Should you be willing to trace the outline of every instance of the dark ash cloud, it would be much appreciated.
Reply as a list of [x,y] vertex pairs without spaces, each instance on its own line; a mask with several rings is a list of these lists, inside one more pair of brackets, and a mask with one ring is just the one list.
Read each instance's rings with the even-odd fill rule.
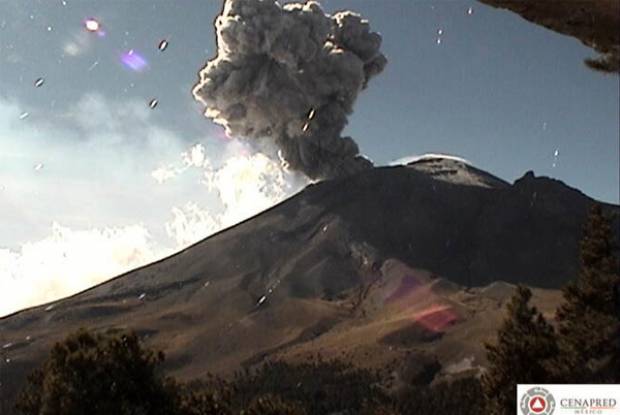
[[291,168],[302,172],[313,179],[329,178],[353,173],[372,166],[371,162],[360,155],[358,146],[352,138],[341,136],[359,92],[365,88],[371,78],[382,71],[388,60],[380,53],[381,37],[378,33],[370,31],[369,23],[350,11],[338,12],[332,16],[325,14],[317,2],[291,3],[281,6],[275,0],[227,0],[215,23],[218,47],[218,55],[199,71],[199,81],[193,90],[194,97],[206,106],[205,115],[225,127],[229,135],[251,139],[272,137]]

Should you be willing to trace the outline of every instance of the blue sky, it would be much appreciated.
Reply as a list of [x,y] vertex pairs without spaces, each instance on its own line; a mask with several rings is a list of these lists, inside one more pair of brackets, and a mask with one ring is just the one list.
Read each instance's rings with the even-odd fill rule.
[[[447,152],[463,156],[478,166],[510,181],[533,169],[538,174],[557,178],[595,198],[618,203],[619,184],[618,77],[601,75],[586,68],[580,61],[593,53],[576,40],[533,25],[513,14],[473,3],[450,1],[418,2],[341,2],[344,7],[357,4],[384,35],[384,49],[390,62],[385,72],[374,80],[369,90],[359,99],[356,112],[351,120],[350,133],[359,140],[363,150],[380,164],[406,153]],[[441,45],[435,42],[438,29],[443,30]],[[467,15],[468,3],[473,6],[473,15]]]
[[[0,292],[11,292],[16,299],[6,310],[64,295],[165,254],[265,208],[298,190],[305,182],[302,177],[282,171],[274,160],[224,137],[220,128],[204,117],[189,93],[200,68],[216,51],[212,22],[222,7],[220,1],[172,1],[0,0],[0,230]],[[594,53],[575,40],[528,23],[517,16],[470,1],[356,0],[327,0],[321,3],[327,13],[349,8],[362,14],[383,37],[383,50],[390,63],[359,98],[345,133],[355,138],[363,153],[380,165],[405,156],[430,152],[455,154],[511,182],[529,170],[561,180],[595,198],[615,203],[619,201],[618,76],[591,72],[581,62]],[[121,55],[132,50],[149,63],[143,71],[133,71],[121,63]],[[91,17],[101,23],[101,36],[84,30],[84,20]],[[81,252],[79,260],[71,257],[78,245],[101,256]],[[43,294],[35,297],[30,286],[40,284]],[[157,47],[164,38],[170,45],[162,52]],[[159,104],[152,110],[147,104],[155,98]],[[94,263],[105,270],[93,272]],[[41,77],[44,85],[33,85]]]

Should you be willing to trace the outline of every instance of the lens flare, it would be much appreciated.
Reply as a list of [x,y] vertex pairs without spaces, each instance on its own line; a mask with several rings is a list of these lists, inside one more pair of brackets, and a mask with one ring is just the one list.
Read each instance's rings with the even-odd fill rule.
[[458,322],[458,315],[452,310],[450,306],[441,304],[434,304],[413,316],[413,320],[428,330],[435,332],[442,332],[450,326]]
[[96,19],[92,18],[89,18],[85,20],[84,25],[87,31],[92,32],[98,32],[100,29],[100,24]]
[[122,54],[121,59],[122,63],[127,67],[132,70],[138,72],[145,70],[148,66],[147,60],[138,53],[132,49]]

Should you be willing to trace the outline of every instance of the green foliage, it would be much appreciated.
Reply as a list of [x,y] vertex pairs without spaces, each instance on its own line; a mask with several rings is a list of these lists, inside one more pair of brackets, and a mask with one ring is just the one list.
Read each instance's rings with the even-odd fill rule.
[[508,305],[508,315],[502,326],[498,332],[496,344],[486,344],[489,367],[482,379],[482,385],[489,413],[494,414],[512,414],[516,405],[516,383],[553,383],[552,373],[553,361],[559,350],[553,328],[536,308],[529,305],[532,294],[528,288],[520,286]]
[[287,402],[296,404],[305,409],[308,415],[326,415],[336,413],[346,415],[397,415],[420,414],[466,415],[474,413],[481,413],[483,405],[480,381],[474,378],[466,378],[450,382],[441,383],[435,386],[419,385],[400,396],[389,395],[378,386],[381,380],[380,373],[354,367],[349,363],[337,360],[326,361],[320,360],[295,364],[283,362],[271,362],[254,372],[246,371],[237,374],[231,387],[236,395],[232,399],[241,407],[247,406],[248,399],[253,400],[255,396],[278,396]]
[[242,411],[240,415],[306,415],[306,411],[298,404],[284,401],[280,397],[272,395],[264,395],[253,400],[249,407],[246,411]]
[[231,406],[231,393],[228,387],[222,382],[213,383],[209,382],[209,387],[198,388],[185,384],[175,385],[172,389],[175,395],[176,409],[175,415],[231,415],[234,413]]
[[94,335],[84,330],[81,330],[54,346],[48,359],[40,370],[35,371],[29,380],[29,384],[18,400],[17,409],[27,415],[82,415],[87,413],[94,415],[115,413],[120,415],[149,414],[170,414],[174,404],[169,397],[166,384],[155,373],[156,368],[164,359],[163,355],[142,349],[136,335],[130,334],[111,336]]
[[606,73],[613,73],[620,72],[620,52],[617,48],[616,50],[609,53],[602,54],[595,58],[589,58],[584,61],[587,66],[592,69],[598,71]]
[[603,213],[600,205],[594,205],[584,230],[584,234],[581,244],[581,269],[577,279],[569,283],[563,290],[564,302],[557,311],[557,319],[559,323],[559,340],[562,351],[560,361],[557,367],[562,369],[560,375],[565,382],[583,383],[620,382],[619,352],[620,322],[617,309],[618,305],[617,290],[620,285],[620,277],[618,261],[614,254],[614,242],[610,221]]
[[581,268],[577,278],[566,286],[563,291],[564,303],[557,309],[558,335],[536,309],[528,305],[532,293],[527,288],[520,287],[508,306],[509,314],[498,334],[497,345],[487,345],[487,355],[489,362],[489,370],[483,377],[483,386],[490,414],[511,414],[515,406],[515,384],[520,383],[616,383],[620,381],[620,317],[618,312],[620,283],[619,261],[614,254],[615,247],[610,219],[605,216],[600,205],[595,205],[588,218],[581,244]]
[[160,377],[156,371],[164,359],[164,355],[143,348],[134,333],[110,335],[94,334],[84,330],[80,330],[54,346],[47,361],[29,377],[28,384],[17,400],[16,409],[24,415],[184,415],[227,415],[227,396],[220,392],[192,391],[172,380]]
[[[484,414],[484,403],[482,389],[480,382],[477,378],[469,377],[447,382],[440,383],[431,387],[418,387],[405,395],[396,404],[399,409],[399,412],[386,412],[386,415],[394,413],[399,414],[440,414],[459,415]],[[384,414],[380,412],[377,414]]]
[[289,401],[298,403],[311,414],[324,414],[348,410],[354,410],[357,414],[364,405],[379,403],[386,401],[387,397],[377,386],[380,380],[379,374],[369,370],[357,368],[349,363],[336,360],[324,361],[320,358],[316,361],[294,364],[283,362],[270,362],[253,372],[248,371],[237,373],[233,382],[233,387],[235,391],[235,401],[239,407],[245,407],[255,397],[269,394],[280,396]]
[[399,415],[402,413],[396,409],[394,405],[386,404],[381,404],[383,405],[368,406],[362,409],[361,415]]
[[457,415],[481,412],[479,381],[473,378],[432,386],[418,386],[412,392],[399,397],[389,396],[379,388],[380,373],[358,368],[347,362],[335,360],[325,361],[321,359],[297,364],[274,362],[266,364],[257,370],[237,373],[233,381],[228,382],[213,376],[189,383],[178,383],[173,379],[160,377],[157,370],[164,359],[163,354],[144,349],[135,334],[100,335],[81,330],[54,346],[47,361],[30,376],[28,385],[21,395],[17,407],[24,415],[109,415],[324,415],[338,413],[345,415],[377,415],[434,414]]

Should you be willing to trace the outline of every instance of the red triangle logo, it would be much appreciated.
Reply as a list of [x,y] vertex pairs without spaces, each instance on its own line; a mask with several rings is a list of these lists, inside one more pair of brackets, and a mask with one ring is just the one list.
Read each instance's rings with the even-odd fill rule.
[[530,402],[530,408],[533,412],[538,413],[542,412],[546,407],[546,401],[542,398],[539,396],[535,396]]

